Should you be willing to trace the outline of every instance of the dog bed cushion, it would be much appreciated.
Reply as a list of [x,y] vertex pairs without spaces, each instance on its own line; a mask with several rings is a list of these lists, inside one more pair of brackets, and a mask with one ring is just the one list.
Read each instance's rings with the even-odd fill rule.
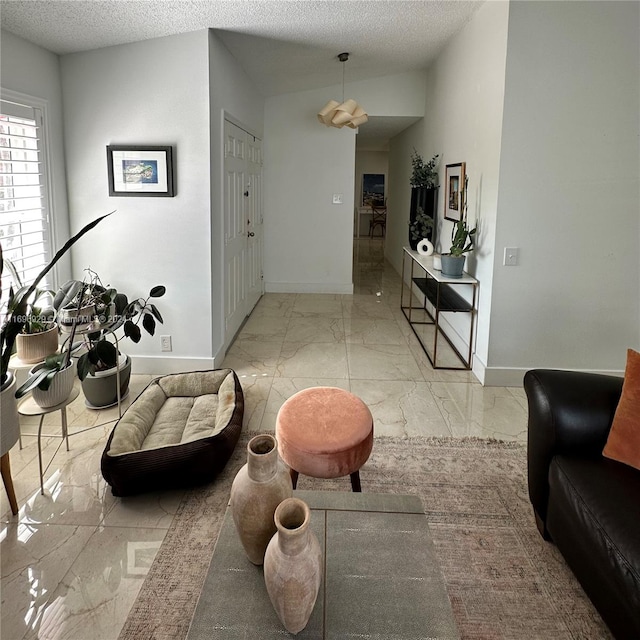
[[236,374],[230,368],[208,371],[167,375],[153,380],[129,407],[113,429],[102,456],[101,467],[104,478],[111,485],[113,495],[124,496],[155,490],[191,486],[211,481],[225,466],[235,447],[241,432],[244,407],[243,392]]

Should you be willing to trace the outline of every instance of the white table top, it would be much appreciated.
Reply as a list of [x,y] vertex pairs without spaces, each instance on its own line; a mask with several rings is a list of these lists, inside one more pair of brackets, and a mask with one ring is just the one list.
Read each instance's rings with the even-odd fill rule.
[[463,275],[459,278],[444,276],[440,270],[436,270],[433,265],[433,255],[429,256],[424,256],[406,246],[403,248],[405,253],[408,255],[435,280],[442,283],[461,284],[476,284],[478,283],[477,279],[463,271]]
[[79,394],[79,390],[74,387],[69,396],[65,401],[52,407],[40,407],[35,401],[32,396],[30,396],[18,405],[18,413],[25,416],[36,416],[51,413],[65,408],[77,398]]

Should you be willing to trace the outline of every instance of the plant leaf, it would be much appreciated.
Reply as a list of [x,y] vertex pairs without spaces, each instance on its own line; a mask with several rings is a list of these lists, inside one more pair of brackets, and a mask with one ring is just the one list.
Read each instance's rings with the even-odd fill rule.
[[153,298],[162,297],[166,292],[166,287],[161,285],[159,285],[152,288],[149,294],[149,297],[155,297]]
[[143,316],[142,324],[145,330],[152,336],[154,335],[156,325],[154,317],[151,313],[146,312]]
[[139,327],[130,320],[127,320],[124,325],[124,330],[125,336],[129,337],[134,343],[138,343],[141,338],[141,332]]
[[89,360],[89,354],[85,352],[78,360],[77,365],[77,369],[78,377],[81,381],[84,380],[89,373],[91,369],[91,364]]
[[39,385],[43,378],[44,378],[48,375],[49,371],[48,369],[39,369],[25,381],[25,383],[18,388],[15,393],[15,397],[19,399],[23,397],[27,394],[33,389]]
[[163,319],[160,313],[156,307],[155,305],[150,303],[149,306],[153,315],[161,324],[163,323]]
[[114,302],[117,315],[122,315],[124,312],[128,304],[128,300],[126,295],[122,293],[117,293],[114,298]]
[[118,353],[115,345],[105,339],[98,342],[96,346],[95,350],[99,357],[101,362],[108,368],[116,366],[117,363]]

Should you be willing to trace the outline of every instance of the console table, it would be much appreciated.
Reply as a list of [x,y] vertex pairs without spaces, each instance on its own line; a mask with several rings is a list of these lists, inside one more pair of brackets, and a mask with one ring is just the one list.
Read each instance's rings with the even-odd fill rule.
[[[404,247],[402,269],[401,309],[434,369],[471,369],[473,348],[473,335],[478,285],[478,281],[465,272],[459,279],[445,276],[433,267],[433,257],[421,255],[407,247]],[[469,315],[468,353],[464,357],[443,329],[441,322],[441,315],[449,313],[460,313]],[[444,338],[463,366],[461,367],[438,364],[438,342],[440,335]],[[427,337],[422,335],[417,329],[424,325],[433,325],[433,344],[428,344]],[[413,305],[413,284],[417,287],[424,296],[424,303],[420,306]],[[410,285],[405,285],[406,260],[410,261]],[[470,299],[462,295],[464,289],[470,290]],[[405,300],[405,288],[408,292],[408,304]]]
[[[311,509],[311,525],[323,551],[324,575],[316,603],[308,624],[295,638],[302,640],[325,640],[380,638],[399,640],[455,640],[459,636],[422,503],[418,496],[327,491],[295,491],[294,496],[303,499]],[[279,621],[267,594],[262,568],[251,564],[244,553],[228,509],[186,640],[273,640],[290,637]]]

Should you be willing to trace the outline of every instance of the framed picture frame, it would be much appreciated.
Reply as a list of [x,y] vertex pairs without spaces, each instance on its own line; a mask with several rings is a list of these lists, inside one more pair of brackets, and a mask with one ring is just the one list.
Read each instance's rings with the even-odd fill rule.
[[464,190],[466,162],[451,164],[446,165],[445,182],[446,191],[444,205],[444,218],[448,220],[455,221],[461,220],[463,212],[463,204],[462,191]]
[[173,151],[171,146],[108,145],[107,150],[107,159],[109,196],[121,196],[132,197],[136,196],[153,197],[174,197]]
[[385,174],[378,174],[364,173],[362,177],[362,207],[370,207],[372,204],[382,206],[384,205],[385,195]]

